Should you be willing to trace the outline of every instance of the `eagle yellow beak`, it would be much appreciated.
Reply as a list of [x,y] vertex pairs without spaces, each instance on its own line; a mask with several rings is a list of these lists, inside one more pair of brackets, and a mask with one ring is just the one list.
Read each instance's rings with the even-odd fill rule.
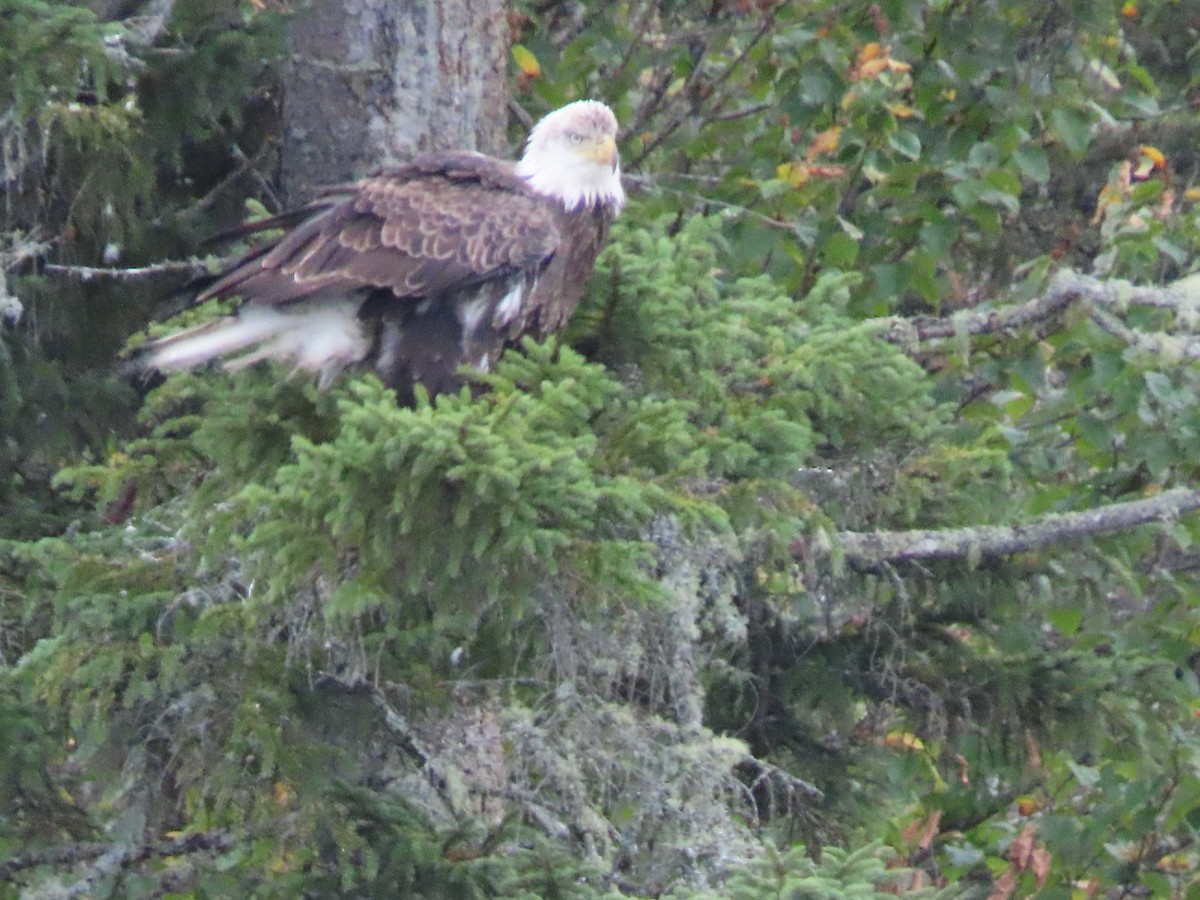
[[618,150],[615,140],[612,136],[605,136],[603,139],[584,149],[583,155],[593,161],[607,166],[611,169],[615,169],[619,158]]

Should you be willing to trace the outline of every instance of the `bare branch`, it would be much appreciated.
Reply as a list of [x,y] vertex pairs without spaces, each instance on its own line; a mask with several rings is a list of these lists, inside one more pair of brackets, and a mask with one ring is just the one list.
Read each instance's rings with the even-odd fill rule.
[[975,308],[962,311],[946,317],[916,317],[912,318],[892,317],[876,320],[883,328],[879,336],[890,342],[903,345],[916,341],[938,340],[968,335],[975,336],[1023,328],[1051,319],[1080,299],[1078,291],[1063,288],[1055,283],[1048,292],[1023,303],[996,308]]
[[1051,319],[1076,304],[1087,308],[1100,327],[1140,349],[1162,352],[1166,343],[1183,340],[1186,345],[1175,349],[1188,358],[1200,358],[1200,344],[1168,335],[1150,335],[1130,329],[1113,316],[1132,306],[1144,306],[1170,310],[1178,316],[1183,329],[1191,328],[1200,317],[1200,284],[1193,289],[1189,279],[1161,287],[1138,287],[1121,280],[1102,280],[1064,269],[1054,277],[1046,292],[1022,303],[965,310],[946,317],[891,317],[877,320],[882,338],[896,344],[989,334],[1025,328]]
[[248,158],[236,143],[231,144],[231,153],[238,163],[237,167],[214,186],[197,204],[198,209],[207,211],[214,205],[219,197],[232,185],[249,172],[260,188],[276,205],[274,211],[279,212],[278,199],[267,181],[258,170],[258,166],[273,147],[273,142],[268,140],[264,142],[252,159]]
[[449,781],[442,772],[433,752],[424,747],[404,717],[388,700],[379,686],[364,681],[360,687],[369,691],[371,701],[383,717],[385,726],[394,735],[401,750],[415,759],[448,813],[456,819],[461,819],[461,814],[449,787]]
[[1183,515],[1200,509],[1200,489],[1180,488],[1139,500],[1116,503],[1090,510],[1050,515],[1021,525],[968,527],[933,530],[859,532],[838,532],[829,547],[818,547],[807,541],[797,541],[791,550],[798,559],[839,552],[845,560],[859,567],[872,567],[891,560],[970,559],[1001,556],[1040,549],[1103,533],[1125,530],[1156,522],[1171,522]]
[[[749,57],[753,50],[770,34],[776,15],[773,9],[763,15],[758,28],[740,52],[712,82],[705,97],[693,100],[684,111],[657,132],[629,163],[627,168],[634,170],[654,151],[669,140],[679,128],[692,121],[706,99],[711,110],[718,111],[724,100],[724,91],[731,77]],[[692,83],[693,75],[698,72],[698,65],[689,76],[688,85]],[[701,123],[700,128],[709,122],[706,116]],[[680,92],[686,95],[686,89]]]
[[775,110],[772,105],[767,103],[760,103],[722,113],[718,113],[708,116],[706,124],[721,122],[735,121]]
[[270,142],[265,143],[253,159],[249,158],[241,148],[236,141],[230,140],[230,154],[239,164],[239,173],[247,172],[257,184],[268,202],[270,211],[274,213],[282,212],[285,206],[275,187],[257,168],[257,164],[271,146]]
[[125,29],[124,36],[133,47],[148,47],[157,43],[167,33],[167,25],[177,0],[151,0],[147,3],[140,5],[139,14],[126,17],[121,21]]
[[191,277],[198,277],[210,274],[208,266],[199,260],[168,261],[147,266],[131,268],[112,268],[51,264],[46,264],[43,268],[44,273],[86,282],[94,280],[125,281],[136,281],[174,275],[187,275]]
[[789,773],[768,761],[760,759],[747,754],[737,764],[737,768],[753,776],[752,789],[764,784],[772,784],[783,787],[786,793],[793,794],[812,800],[823,800],[826,794],[815,785]]
[[1200,359],[1200,338],[1184,336],[1161,332],[1149,333],[1130,328],[1117,317],[1101,309],[1092,309],[1091,319],[1104,331],[1122,340],[1135,349],[1145,353],[1161,355],[1169,359]]
[[1116,312],[1122,312],[1129,306],[1142,306],[1168,309],[1186,319],[1200,314],[1200,285],[1193,275],[1164,286],[1136,286],[1127,281],[1117,279],[1101,280],[1069,272],[1063,274],[1085,298]]

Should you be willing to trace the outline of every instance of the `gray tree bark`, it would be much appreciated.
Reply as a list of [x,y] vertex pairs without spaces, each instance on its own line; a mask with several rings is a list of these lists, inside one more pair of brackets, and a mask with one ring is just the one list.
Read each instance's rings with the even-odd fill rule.
[[423,152],[448,149],[469,149],[503,155],[508,152],[506,133],[508,30],[503,0],[313,0],[297,10],[289,35],[290,58],[285,73],[280,181],[286,202],[292,205],[306,197],[315,186],[358,178],[381,166],[403,161]]

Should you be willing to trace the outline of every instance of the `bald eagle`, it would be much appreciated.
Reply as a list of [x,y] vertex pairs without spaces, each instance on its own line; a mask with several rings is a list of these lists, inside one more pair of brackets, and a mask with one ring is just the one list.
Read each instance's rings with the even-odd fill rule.
[[270,358],[317,374],[323,387],[347,367],[370,368],[406,402],[419,382],[432,394],[460,387],[463,365],[488,371],[504,349],[526,334],[542,337],[563,327],[576,305],[613,220],[624,204],[613,112],[601,102],[575,101],[545,116],[530,132],[522,158],[515,163],[469,152],[433,153],[351,184],[330,188],[304,208],[244,226],[243,234],[283,228],[282,236],[264,242],[229,266],[197,299],[239,297],[242,303],[233,315],[149,343],[141,357],[146,366],[161,370],[189,368],[220,358],[233,370]]

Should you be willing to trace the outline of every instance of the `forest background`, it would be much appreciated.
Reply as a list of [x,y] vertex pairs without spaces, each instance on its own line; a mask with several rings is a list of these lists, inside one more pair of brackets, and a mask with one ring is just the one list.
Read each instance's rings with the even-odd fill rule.
[[[1186,0],[894,0],[876,3],[774,0],[382,3],[272,0],[3,0],[0,4],[0,268],[0,897],[399,897],[1200,896],[1200,610],[1198,533],[1200,245],[1200,5]],[[530,122],[561,103],[590,95],[617,109],[630,202],[567,335],[511,353],[476,389],[403,408],[372,377],[347,377],[326,392],[273,368],[137,379],[121,361],[186,302],[185,283],[218,263],[206,237],[385,160],[442,145],[513,154]]]

